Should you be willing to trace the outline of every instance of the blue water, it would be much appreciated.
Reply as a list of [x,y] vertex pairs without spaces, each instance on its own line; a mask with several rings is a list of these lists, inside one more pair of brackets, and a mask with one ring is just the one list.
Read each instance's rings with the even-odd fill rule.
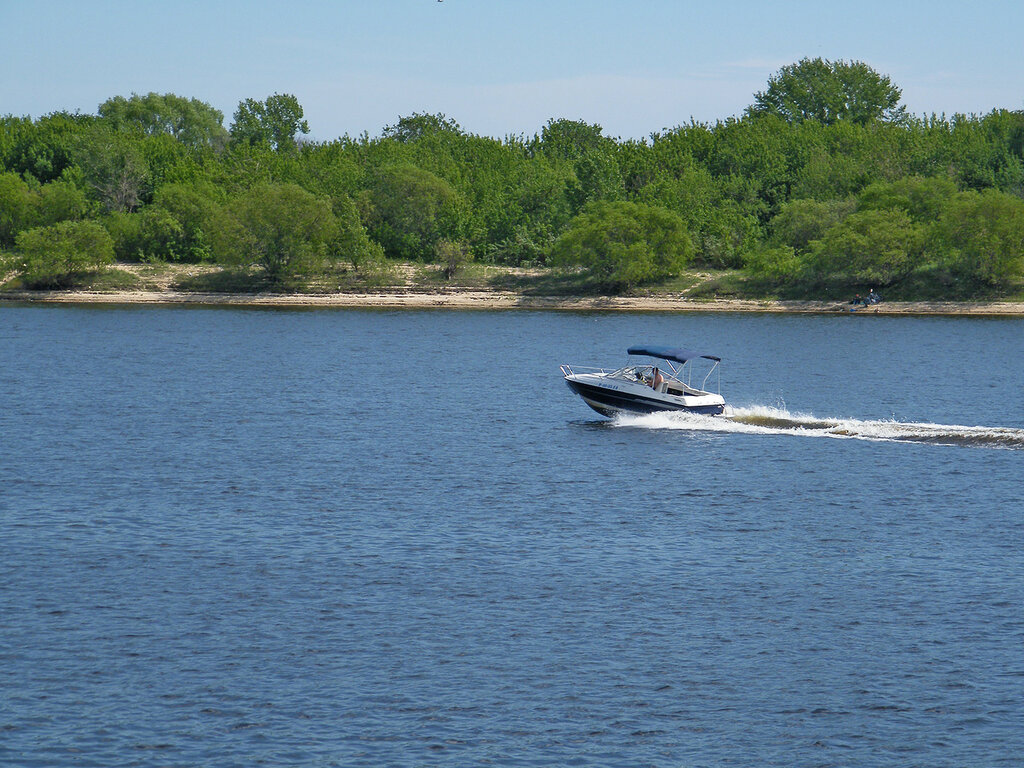
[[[0,306],[0,765],[97,766],[1020,766],[1024,752],[1024,320],[830,316],[203,310]],[[602,420],[563,385],[558,364],[618,366],[628,345],[644,342],[688,346],[721,355],[728,419],[667,416]]]

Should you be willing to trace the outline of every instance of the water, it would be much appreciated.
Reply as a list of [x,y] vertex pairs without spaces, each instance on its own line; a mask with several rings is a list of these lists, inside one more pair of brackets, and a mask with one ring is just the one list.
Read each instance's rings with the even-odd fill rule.
[[[1024,487],[1024,320],[725,315],[206,310],[0,306],[0,765],[620,766],[1016,766],[1024,749]],[[615,365],[639,342],[689,346],[723,356],[727,419],[661,415],[603,420],[561,383],[558,364]]]

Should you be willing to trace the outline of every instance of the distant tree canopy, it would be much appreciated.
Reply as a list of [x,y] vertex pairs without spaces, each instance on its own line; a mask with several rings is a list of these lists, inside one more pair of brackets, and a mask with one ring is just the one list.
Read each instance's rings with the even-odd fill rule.
[[382,129],[379,135],[300,142],[309,129],[300,101],[291,93],[241,101],[226,132],[221,113],[201,101],[172,94],[115,96],[102,103],[94,116],[60,112],[38,118],[0,116],[0,253],[5,265],[48,281],[34,260],[47,245],[64,254],[76,242],[101,266],[108,251],[92,235],[103,229],[118,260],[205,261],[245,267],[280,283],[333,270],[357,272],[391,258],[439,263],[451,275],[469,261],[520,266],[551,265],[608,290],[628,290],[673,276],[686,266],[737,270],[767,291],[827,292],[886,286],[890,296],[908,284],[966,295],[1020,290],[1024,276],[1024,111],[996,110],[984,115],[910,117],[900,105],[900,88],[863,62],[812,59],[798,61],[773,75],[742,117],[707,123],[689,121],[641,140],[607,137],[599,124],[565,118],[549,119],[533,136],[473,136],[444,114],[413,113]]
[[304,111],[295,96],[288,94],[274,94],[262,102],[251,99],[247,99],[240,103],[234,115],[230,133],[233,141],[255,145],[265,144],[276,150],[287,150],[295,147],[297,134],[309,134],[309,124],[303,119]]
[[416,113],[407,117],[401,117],[395,125],[385,127],[382,134],[384,139],[393,139],[402,143],[406,143],[419,140],[434,133],[449,132],[456,135],[461,135],[462,131],[459,125],[453,120],[442,114],[425,114]]
[[198,99],[189,99],[171,94],[159,94],[151,92],[145,96],[134,94],[128,98],[119,96],[109,99],[98,107],[99,115],[117,129],[136,128],[148,135],[169,135],[189,146],[222,148],[227,142],[228,134],[223,125],[223,113]]
[[866,64],[858,61],[831,61],[820,58],[806,58],[797,63],[785,66],[770,79],[766,91],[755,93],[755,101],[748,111],[752,116],[776,115],[791,123],[813,119],[826,126],[841,120],[847,120],[863,125],[878,120],[897,121],[906,117],[905,109],[899,106],[902,91],[885,76],[878,73]]

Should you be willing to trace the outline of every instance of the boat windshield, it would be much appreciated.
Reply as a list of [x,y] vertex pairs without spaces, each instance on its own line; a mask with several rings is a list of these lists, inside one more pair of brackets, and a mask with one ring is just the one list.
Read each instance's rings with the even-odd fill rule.
[[673,382],[685,391],[695,394],[709,394],[706,388],[708,379],[719,368],[719,361],[714,361],[698,387],[693,385],[691,381],[691,374],[693,367],[686,364],[674,365],[669,361],[665,360],[659,365],[649,364],[627,365],[607,375],[611,378],[615,378],[633,382],[638,382],[652,387],[656,371],[665,382]]

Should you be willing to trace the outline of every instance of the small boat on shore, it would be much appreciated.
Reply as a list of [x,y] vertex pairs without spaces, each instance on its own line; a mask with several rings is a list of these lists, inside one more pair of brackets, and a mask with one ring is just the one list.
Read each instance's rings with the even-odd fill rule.
[[[585,403],[600,414],[610,417],[620,413],[651,413],[665,411],[683,411],[692,413],[718,415],[724,411],[725,403],[720,393],[707,391],[707,381],[719,369],[721,358],[684,349],[662,346],[634,346],[627,350],[627,354],[655,358],[665,364],[647,363],[630,364],[615,370],[562,365],[560,369],[569,388],[583,399]],[[692,367],[686,364],[696,360],[712,361],[698,387],[691,384]]]

